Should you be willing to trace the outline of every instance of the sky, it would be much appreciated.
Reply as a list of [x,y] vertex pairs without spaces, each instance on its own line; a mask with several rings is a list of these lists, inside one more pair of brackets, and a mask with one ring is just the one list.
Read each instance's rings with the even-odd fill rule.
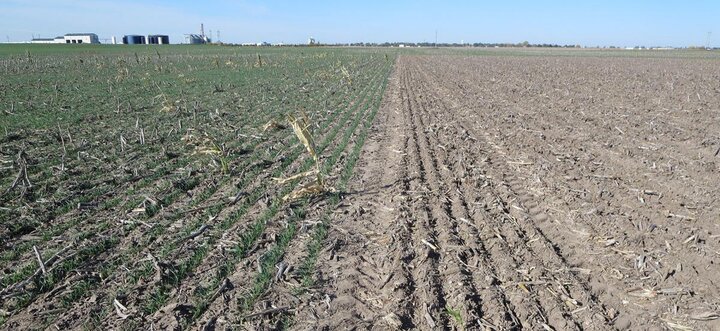
[[304,43],[311,36],[324,43],[377,42],[434,42],[436,30],[439,43],[454,43],[517,43],[521,42],[597,46],[704,46],[709,40],[712,47],[720,47],[720,0],[654,1],[643,0],[571,1],[532,1],[528,0],[466,1],[395,0],[335,1],[311,0],[302,1],[258,0],[146,0],[0,0],[0,41],[29,41],[33,36],[48,38],[69,33],[94,32],[103,40],[130,34],[168,34],[172,43],[184,42],[183,34],[198,33],[203,22],[207,33],[211,31],[214,39],[220,30],[220,41],[234,43],[254,42],[287,43]]

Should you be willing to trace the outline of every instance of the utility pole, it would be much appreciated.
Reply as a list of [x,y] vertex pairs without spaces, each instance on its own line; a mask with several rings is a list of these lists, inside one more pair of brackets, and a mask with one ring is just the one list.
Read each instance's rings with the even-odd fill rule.
[[438,40],[438,31],[436,28],[435,33],[435,39],[434,48],[435,48],[439,47],[437,46]]
[[711,37],[712,33],[711,31],[707,33],[706,48],[707,50],[711,49]]
[[220,30],[218,30],[216,31],[217,37],[217,38],[216,42],[219,43],[220,43]]

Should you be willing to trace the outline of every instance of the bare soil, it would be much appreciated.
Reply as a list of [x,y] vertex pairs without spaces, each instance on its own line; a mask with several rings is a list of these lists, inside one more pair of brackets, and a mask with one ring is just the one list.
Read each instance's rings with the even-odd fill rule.
[[720,222],[717,198],[720,185],[720,68],[715,61],[678,59],[418,56],[400,56],[345,198],[333,216],[317,268],[317,280],[307,295],[297,298],[280,283],[268,296],[268,301],[294,306],[294,329],[400,329],[665,330],[720,330],[719,307]]

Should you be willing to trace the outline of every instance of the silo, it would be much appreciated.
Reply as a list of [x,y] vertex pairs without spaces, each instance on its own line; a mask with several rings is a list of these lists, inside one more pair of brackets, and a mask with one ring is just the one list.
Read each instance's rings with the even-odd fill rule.
[[139,35],[127,35],[123,37],[123,43],[126,44],[145,44],[146,40],[145,36]]
[[169,44],[169,36],[165,35],[149,35],[148,38],[148,43],[151,44]]
[[189,34],[185,36],[186,38],[186,43],[191,44],[203,44],[206,42],[205,41],[202,36],[195,34]]

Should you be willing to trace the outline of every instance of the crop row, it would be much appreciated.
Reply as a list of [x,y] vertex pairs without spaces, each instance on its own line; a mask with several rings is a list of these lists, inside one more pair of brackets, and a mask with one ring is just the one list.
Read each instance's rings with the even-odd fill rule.
[[[78,252],[88,250],[94,254],[90,255],[75,253],[72,260],[66,260],[52,271],[58,273],[45,277],[40,277],[42,284],[30,286],[33,290],[27,295],[18,300],[13,300],[13,306],[20,308],[31,301],[36,295],[50,290],[67,270],[72,270],[77,263],[86,264],[95,259],[82,260],[89,256],[102,256],[113,247],[119,245],[117,239],[122,238],[123,234],[138,232],[138,224],[142,224],[143,218],[147,221],[152,220],[158,210],[147,212],[134,222],[125,224],[119,233],[112,226],[116,221],[108,217],[98,223],[93,223],[91,227],[83,229],[80,235],[75,237],[78,247],[82,247]],[[191,199],[190,206],[197,206],[213,195],[216,190],[230,181],[228,175],[215,180],[207,171],[199,178],[186,178],[179,184],[168,185],[169,181],[165,177],[190,163],[187,159],[181,158],[179,163],[162,163],[158,165],[162,171],[153,171],[153,175],[146,177],[132,186],[132,190],[126,192],[137,192],[144,187],[155,186],[159,183],[161,188],[153,188],[164,193],[159,199],[161,208],[171,206],[182,196],[181,192],[186,192],[203,183],[213,183],[197,191],[197,199]],[[98,213],[80,213],[80,217],[63,217],[63,212],[58,218],[65,222],[56,226],[47,226],[46,232],[32,240],[31,244],[42,244],[63,233],[68,229],[84,225],[83,222],[91,217],[97,216]],[[81,298],[95,285],[94,279],[80,281],[64,296],[63,302],[70,304]],[[116,206],[122,205],[121,211],[134,207],[137,200],[127,198],[123,204],[122,199],[116,197],[105,201],[97,209],[107,215],[118,212]],[[2,278],[3,283],[9,285],[22,278],[34,269],[31,264],[25,264],[25,268],[20,268],[21,272],[7,277]],[[108,276],[114,272],[113,268],[123,264],[127,261],[121,258],[116,258],[106,266],[101,267],[100,278]],[[258,139],[250,138],[242,144],[231,143],[223,147],[232,148],[237,148],[241,150],[257,148],[260,143]],[[111,239],[107,244],[99,245],[87,245],[85,238],[89,236],[101,236],[102,233],[107,233]],[[158,238],[165,227],[161,226],[156,226],[150,229],[150,238]],[[277,107],[277,112],[260,113],[269,117],[278,117],[281,113],[281,107]],[[243,168],[247,167],[250,161],[235,163],[230,162],[233,167]],[[44,257],[52,255],[59,249],[42,249]],[[258,127],[258,120],[268,119],[266,116],[257,116],[251,125]],[[211,213],[218,213],[220,205],[207,209]],[[256,160],[262,157],[260,153],[252,153],[253,157],[247,160]],[[163,222],[177,220],[178,216],[172,216],[167,219],[162,219]],[[11,255],[4,251],[4,256],[16,258],[20,255]],[[28,243],[17,247],[29,248]],[[279,137],[270,134],[269,138],[274,139]],[[336,92],[329,89],[325,92]],[[100,195],[109,193],[104,191]],[[28,256],[24,252],[21,256]],[[83,258],[78,261],[77,257]]]

